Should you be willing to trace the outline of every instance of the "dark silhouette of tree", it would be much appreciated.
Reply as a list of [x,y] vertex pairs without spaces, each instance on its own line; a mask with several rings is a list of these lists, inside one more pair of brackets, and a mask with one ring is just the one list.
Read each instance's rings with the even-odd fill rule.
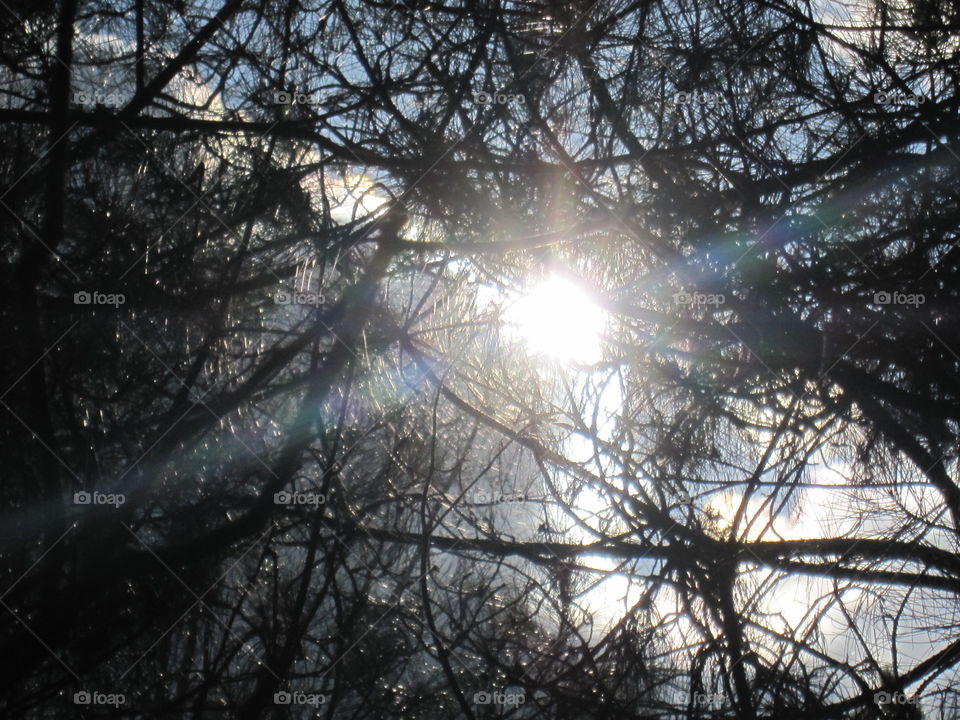
[[[952,718],[957,715],[960,371],[956,298],[960,120],[957,7],[948,2],[791,3],[763,2],[444,2],[62,0],[58,3],[9,3],[0,9],[2,308],[0,630],[4,712],[11,717],[642,718]],[[557,277],[583,288],[601,322],[597,359],[544,359],[518,331],[509,306]],[[550,328],[581,343],[562,290]]]

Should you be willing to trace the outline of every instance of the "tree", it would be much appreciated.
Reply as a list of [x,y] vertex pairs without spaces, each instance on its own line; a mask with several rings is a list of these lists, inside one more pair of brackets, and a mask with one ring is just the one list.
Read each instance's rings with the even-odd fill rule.
[[[958,389],[955,304],[958,144],[957,13],[950,3],[863,3],[848,7],[747,0],[731,3],[382,2],[226,0],[220,4],[65,0],[56,6],[9,6],[3,20],[2,207],[6,344],[3,360],[2,666],[7,714],[24,717],[141,714],[163,717],[488,717],[811,718],[953,717],[956,701],[959,488],[957,482]],[[576,334],[579,304],[596,304],[598,358],[548,360],[523,335],[510,308],[546,285],[551,332]]]

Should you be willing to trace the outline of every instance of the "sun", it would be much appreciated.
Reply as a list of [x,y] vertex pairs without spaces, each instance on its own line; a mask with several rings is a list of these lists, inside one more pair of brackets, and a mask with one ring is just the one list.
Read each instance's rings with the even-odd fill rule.
[[505,309],[504,320],[509,331],[521,340],[531,353],[562,363],[596,363],[601,357],[600,333],[605,323],[605,313],[580,286],[568,279],[552,274]]

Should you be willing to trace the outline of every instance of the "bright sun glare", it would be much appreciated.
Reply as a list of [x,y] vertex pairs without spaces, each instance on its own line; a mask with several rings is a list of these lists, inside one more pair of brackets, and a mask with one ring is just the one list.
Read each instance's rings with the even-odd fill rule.
[[590,363],[600,360],[600,332],[604,323],[604,312],[583,290],[570,280],[557,276],[551,276],[522,296],[506,309],[504,318],[508,327],[512,329],[532,353],[562,362]]

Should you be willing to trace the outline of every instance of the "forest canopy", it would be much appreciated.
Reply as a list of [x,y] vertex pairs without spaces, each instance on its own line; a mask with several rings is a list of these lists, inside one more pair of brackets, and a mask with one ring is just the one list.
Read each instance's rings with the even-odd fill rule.
[[785,720],[960,717],[960,314],[960,93],[960,4],[946,0],[600,0],[122,0],[0,2],[0,206],[3,348],[0,358],[0,679],[3,714],[13,718],[598,718]]

